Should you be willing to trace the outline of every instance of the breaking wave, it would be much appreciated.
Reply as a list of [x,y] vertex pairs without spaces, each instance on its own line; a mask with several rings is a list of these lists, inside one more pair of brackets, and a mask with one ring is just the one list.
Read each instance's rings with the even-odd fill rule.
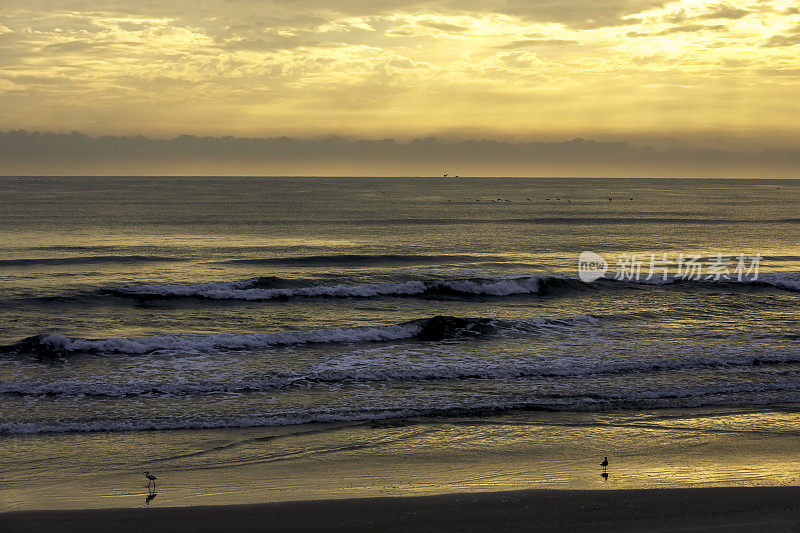
[[637,280],[625,280],[619,281],[612,278],[604,278],[605,280],[626,283],[652,285],[667,285],[671,284],[682,285],[699,285],[709,287],[717,286],[730,287],[742,286],[757,287],[770,287],[795,292],[800,291],[800,274],[793,272],[772,272],[763,273],[756,277],[746,276],[740,280],[736,278],[715,280],[711,279],[685,279],[671,274],[665,278],[661,276],[655,276],[651,279],[641,278]]
[[303,287],[263,287],[263,278],[255,278],[230,282],[223,282],[177,285],[133,285],[102,289],[108,293],[123,296],[146,298],[199,298],[219,300],[240,300],[259,301],[279,299],[324,297],[333,298],[369,298],[385,296],[409,296],[430,297],[452,295],[471,295],[504,296],[520,294],[533,294],[539,292],[539,277],[528,276],[515,278],[432,280],[414,280],[386,283],[314,285]]
[[[800,388],[800,374],[796,366],[800,363],[800,352],[787,352],[771,355],[728,352],[723,354],[686,359],[664,357],[643,359],[623,358],[600,365],[595,357],[565,358],[557,361],[532,359],[490,363],[466,356],[461,361],[416,361],[412,364],[392,365],[390,361],[365,361],[357,357],[331,365],[319,364],[303,373],[272,373],[253,376],[229,376],[222,381],[204,380],[187,380],[155,381],[132,378],[122,381],[107,382],[81,379],[56,381],[7,381],[0,384],[0,394],[24,396],[72,396],[117,397],[145,395],[199,395],[213,393],[245,393],[271,391],[296,386],[353,383],[405,383],[438,381],[503,380],[586,378],[619,375],[637,375],[670,372],[700,371],[711,369],[745,370],[749,367],[773,367],[785,377],[791,377],[796,388]],[[655,396],[664,395],[663,390],[651,392]],[[785,383],[781,381],[774,385],[785,388]],[[674,397],[680,393],[670,392]]]
[[191,298],[217,300],[264,301],[297,298],[364,298],[397,297],[438,298],[480,296],[499,297],[540,294],[553,290],[586,290],[592,288],[614,287],[618,288],[623,285],[669,285],[715,287],[767,287],[795,292],[800,291],[800,275],[793,272],[764,273],[756,279],[746,278],[740,280],[686,280],[673,276],[634,280],[617,280],[610,276],[593,283],[585,283],[573,276],[563,275],[543,275],[471,278],[457,279],[416,279],[396,282],[353,284],[343,283],[326,283],[310,285],[304,280],[290,280],[274,277],[261,277],[225,282],[158,285],[142,284],[105,288],[101,291],[118,296],[147,299]]
[[93,339],[71,338],[58,333],[48,333],[29,337],[10,345],[0,347],[0,353],[26,354],[44,357],[63,357],[73,353],[118,354],[144,354],[158,352],[197,353],[240,350],[244,351],[271,347],[310,344],[332,344],[382,342],[408,339],[437,340],[457,336],[472,336],[495,332],[499,321],[481,318],[466,318],[442,316],[436,316],[431,318],[414,320],[400,324],[374,327],[359,327],[265,333],[212,334],[208,335],[186,334],[163,335],[135,338],[115,338]]

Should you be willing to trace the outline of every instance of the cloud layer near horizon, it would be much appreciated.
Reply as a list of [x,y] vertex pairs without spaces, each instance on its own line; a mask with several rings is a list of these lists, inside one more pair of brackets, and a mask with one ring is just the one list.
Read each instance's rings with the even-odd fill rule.
[[274,136],[346,135],[409,138],[431,134],[467,137],[524,138],[677,132],[728,132],[758,140],[766,135],[796,136],[800,131],[797,93],[800,62],[800,13],[795,0],[485,0],[294,1],[206,0],[159,2],[152,0],[34,0],[5,6],[0,17],[0,130],[84,131],[93,135],[132,134],[172,136],[187,132],[202,135]]
[[273,138],[199,137],[185,135],[170,139],[110,136],[94,138],[79,133],[63,134],[11,131],[0,134],[0,175],[242,175],[437,176],[445,173],[464,176],[547,176],[696,177],[783,177],[800,178],[800,149],[739,149],[659,148],[622,142],[605,142],[581,139],[559,142],[533,142],[517,143],[487,140],[447,142],[428,137],[401,143],[394,139],[362,140],[331,136],[315,139]]

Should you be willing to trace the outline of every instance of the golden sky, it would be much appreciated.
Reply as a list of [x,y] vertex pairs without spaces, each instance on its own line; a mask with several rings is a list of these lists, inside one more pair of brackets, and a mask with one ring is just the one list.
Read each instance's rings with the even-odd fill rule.
[[372,138],[435,135],[455,138],[544,139],[615,136],[697,136],[708,140],[718,135],[792,140],[800,130],[800,11],[796,0],[663,1],[649,0],[392,0],[388,1],[256,0],[122,0],[114,1],[38,0],[6,2],[0,15],[0,130],[80,131],[92,135],[114,134],[168,137],[182,134],[252,136],[313,136],[335,134]]

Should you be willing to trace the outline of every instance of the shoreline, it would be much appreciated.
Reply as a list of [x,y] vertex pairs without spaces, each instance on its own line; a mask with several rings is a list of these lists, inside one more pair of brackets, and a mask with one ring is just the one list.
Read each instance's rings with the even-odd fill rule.
[[[484,493],[533,489],[614,491],[618,490],[720,487],[800,487],[800,457],[796,452],[800,404],[743,408],[708,408],[580,413],[554,412],[520,412],[501,416],[395,420],[385,423],[336,423],[268,428],[237,428],[140,432],[108,432],[3,436],[0,458],[0,511],[79,510],[88,509],[189,507],[307,501]],[[157,495],[149,496],[143,471],[158,475]],[[603,456],[609,456],[608,477],[601,477]]]
[[228,529],[236,531],[448,531],[627,531],[783,531],[800,526],[800,487],[746,487],[724,488],[612,490],[535,490],[450,494],[425,496],[280,502],[244,505],[54,511],[19,511],[0,513],[0,529],[9,533],[52,531],[88,533],[111,530],[123,532],[190,530],[201,532]]

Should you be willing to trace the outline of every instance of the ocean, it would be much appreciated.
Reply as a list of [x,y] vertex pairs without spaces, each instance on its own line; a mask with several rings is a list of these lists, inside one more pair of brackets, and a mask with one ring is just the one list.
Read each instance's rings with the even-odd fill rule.
[[[411,417],[479,417],[524,411],[594,412],[697,407],[726,408],[797,403],[800,383],[800,180],[458,178],[0,177],[0,435],[287,426],[319,422],[382,421]],[[577,258],[587,250],[609,261],[606,275],[596,280],[582,279]],[[681,276],[681,258],[698,257],[701,271]],[[643,258],[638,277],[626,272],[626,256]],[[652,258],[667,259],[667,270],[648,277]],[[750,272],[735,274],[738,257],[745,260]]]

